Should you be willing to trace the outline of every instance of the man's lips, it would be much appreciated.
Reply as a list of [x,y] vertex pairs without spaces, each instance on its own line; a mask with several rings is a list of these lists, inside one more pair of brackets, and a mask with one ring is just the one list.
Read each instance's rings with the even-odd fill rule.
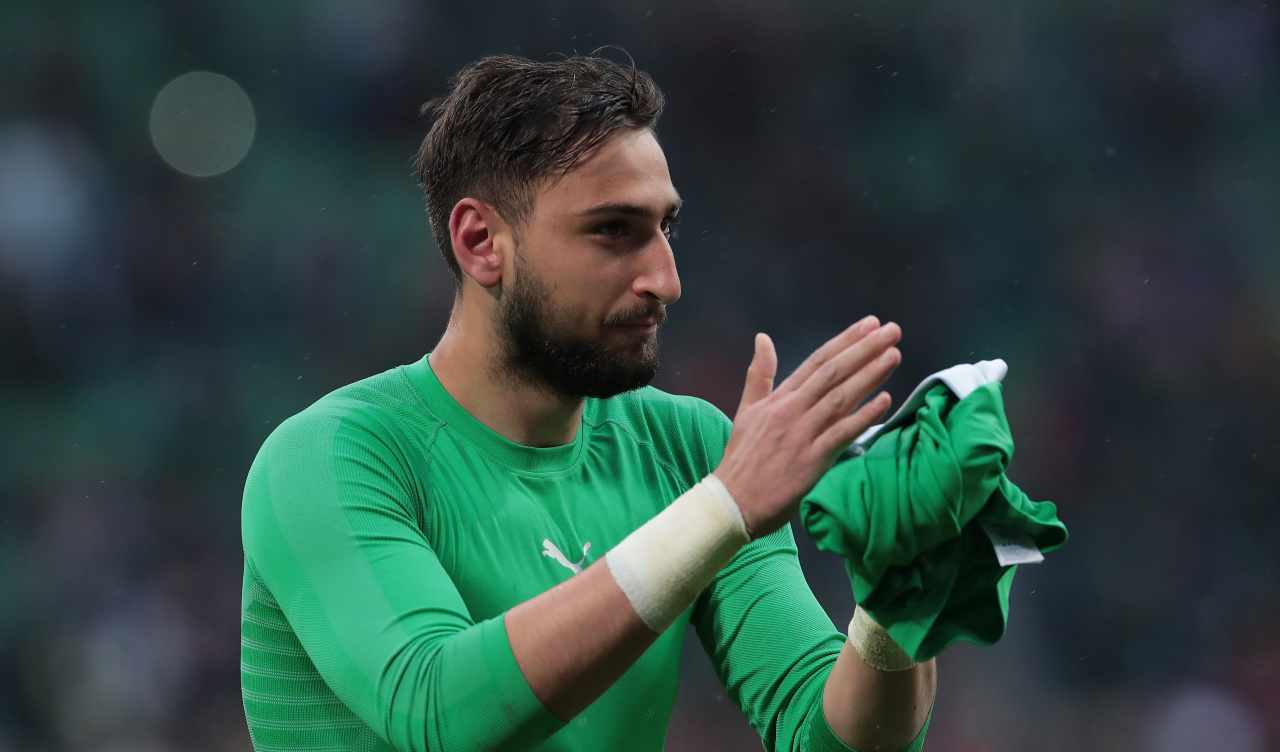
[[649,316],[618,323],[613,326],[624,328],[647,328],[661,325],[665,322],[666,316],[665,312],[659,311]]

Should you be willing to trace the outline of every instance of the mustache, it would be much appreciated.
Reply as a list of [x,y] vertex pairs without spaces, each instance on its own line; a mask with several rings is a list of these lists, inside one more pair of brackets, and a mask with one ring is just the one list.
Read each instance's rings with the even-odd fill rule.
[[636,325],[652,319],[660,326],[666,322],[667,314],[665,305],[660,304],[656,307],[646,308],[633,311],[627,311],[613,316],[606,320],[605,324],[609,326],[617,326]]

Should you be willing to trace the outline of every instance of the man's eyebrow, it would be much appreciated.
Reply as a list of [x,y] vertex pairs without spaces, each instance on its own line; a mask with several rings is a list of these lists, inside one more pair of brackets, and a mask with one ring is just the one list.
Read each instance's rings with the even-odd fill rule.
[[[618,214],[648,218],[651,214],[650,210],[645,206],[623,202],[609,202],[593,206],[581,212],[580,216],[586,217],[610,214]],[[679,213],[683,204],[682,199],[678,198],[668,208],[664,216],[673,216]]]

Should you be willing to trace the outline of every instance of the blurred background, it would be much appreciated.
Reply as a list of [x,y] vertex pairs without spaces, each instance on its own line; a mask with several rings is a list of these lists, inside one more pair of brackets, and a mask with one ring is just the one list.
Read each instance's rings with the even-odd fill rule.
[[[889,386],[899,400],[926,374],[955,363],[1002,356],[1012,366],[1004,388],[1018,450],[1009,474],[1035,498],[1054,500],[1073,537],[1065,548],[1017,575],[1007,637],[988,649],[963,644],[944,653],[930,751],[1280,750],[1280,355],[1280,10],[1271,1],[1055,3],[713,0],[598,3],[564,0],[503,4],[422,2],[16,3],[0,10],[0,419],[7,430],[0,460],[0,750],[248,750],[239,692],[240,493],[252,455],[275,425],[333,388],[419,357],[434,345],[448,317],[452,282],[431,238],[409,161],[426,128],[416,111],[461,64],[490,52],[545,57],[618,43],[657,78],[670,103],[658,131],[686,206],[676,247],[685,293],[664,330],[661,388],[705,397],[732,414],[757,329],[772,333],[787,371],[832,333],[868,312],[902,324],[904,362]],[[668,750],[751,750],[760,746],[690,638]],[[841,629],[854,607],[841,566],[797,531],[810,583]]]

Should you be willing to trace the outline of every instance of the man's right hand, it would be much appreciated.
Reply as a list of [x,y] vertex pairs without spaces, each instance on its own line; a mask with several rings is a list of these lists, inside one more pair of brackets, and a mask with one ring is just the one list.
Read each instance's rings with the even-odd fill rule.
[[769,335],[758,333],[743,392],[723,459],[714,472],[738,503],[752,539],[760,537],[783,527],[801,499],[831,466],[839,453],[886,412],[892,399],[883,391],[850,414],[852,410],[878,387],[899,363],[902,355],[895,346],[902,334],[895,322],[881,326],[875,316],[868,316],[831,339],[815,351],[775,389],[773,384],[777,369],[777,355]]

